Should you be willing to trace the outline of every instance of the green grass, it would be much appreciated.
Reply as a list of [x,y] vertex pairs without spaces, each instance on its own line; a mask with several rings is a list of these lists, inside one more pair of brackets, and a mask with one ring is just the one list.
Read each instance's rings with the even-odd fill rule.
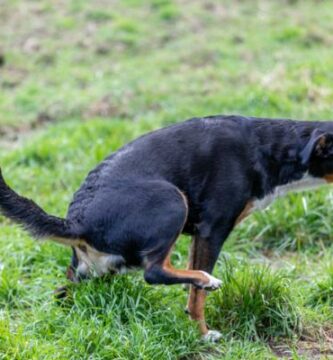
[[268,266],[250,266],[247,264],[240,264],[239,262],[234,265],[219,268],[220,278],[224,281],[221,290],[212,295],[211,305],[210,309],[212,313],[211,316],[214,320],[212,326],[223,329],[225,334],[227,330],[231,331],[231,335],[256,339],[269,339],[275,336],[288,337],[298,333],[300,329],[301,315],[300,311],[294,301],[292,292],[290,286],[290,279],[288,275],[277,272],[273,273]]
[[[153,129],[194,116],[222,113],[238,113],[254,116],[288,117],[312,119],[326,119],[331,117],[333,66],[331,47],[333,43],[333,15],[330,1],[221,1],[217,2],[154,0],[143,2],[136,0],[113,2],[71,0],[66,2],[4,0],[0,6],[0,132],[1,168],[10,185],[22,194],[33,199],[47,211],[58,216],[65,216],[68,204],[88,171],[107,155],[132,139]],[[208,296],[207,322],[224,333],[224,339],[217,346],[200,342],[197,328],[185,316],[186,293],[179,287],[151,287],[145,284],[140,273],[111,279],[106,278],[71,286],[69,298],[61,302],[54,300],[53,289],[66,283],[64,274],[70,258],[70,251],[55,244],[35,242],[18,228],[1,217],[0,248],[0,359],[273,359],[288,355],[279,350],[282,346],[293,359],[314,358],[315,354],[331,357],[333,324],[332,241],[332,190],[325,188],[308,193],[294,194],[277,201],[268,211],[252,215],[233,232],[216,267],[216,276],[224,280],[222,289]],[[172,259],[178,267],[186,265],[189,239],[183,236],[178,242]]]

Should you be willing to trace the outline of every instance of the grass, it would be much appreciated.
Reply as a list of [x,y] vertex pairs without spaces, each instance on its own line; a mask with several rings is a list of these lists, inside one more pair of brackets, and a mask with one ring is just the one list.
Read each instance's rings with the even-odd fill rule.
[[231,335],[236,336],[251,338],[255,340],[262,339],[266,340],[274,337],[289,337],[300,332],[301,312],[293,300],[293,295],[290,286],[290,279],[287,274],[279,272],[272,272],[268,266],[259,266],[237,263],[228,267],[228,261],[225,268],[220,269],[223,285],[221,290],[211,296],[211,316],[214,320],[214,327],[219,327],[225,331],[222,332],[231,331]]
[[[1,166],[8,183],[22,194],[32,198],[50,213],[64,217],[72,196],[89,170],[111,152],[143,133],[189,117],[220,113],[238,113],[255,116],[288,117],[311,119],[326,119],[331,117],[333,62],[331,54],[333,15],[329,1],[285,1],[281,3],[265,0],[207,2],[172,0],[89,2],[77,0],[54,2],[44,0],[24,2],[4,0],[0,6],[0,132]],[[54,299],[53,290],[66,282],[64,276],[70,255],[69,250],[55,244],[35,242],[18,228],[2,218],[0,224],[0,359],[275,359],[281,357],[297,359],[333,356],[332,282],[332,190],[325,188],[308,193],[294,194],[277,201],[268,211],[252,215],[233,232],[216,267],[216,276],[224,280],[223,289],[208,296],[207,321],[225,335],[218,345],[203,344],[198,337],[198,331],[185,315],[186,293],[179,287],[148,287],[140,274],[96,280],[71,287],[69,299],[59,302]],[[174,263],[180,267],[186,264],[189,239],[183,236],[178,242],[173,257]]]

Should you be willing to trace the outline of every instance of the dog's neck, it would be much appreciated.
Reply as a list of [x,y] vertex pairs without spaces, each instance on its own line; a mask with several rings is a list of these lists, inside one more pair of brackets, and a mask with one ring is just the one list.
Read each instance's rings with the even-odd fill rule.
[[255,123],[255,131],[257,138],[257,145],[259,149],[258,156],[255,162],[254,166],[258,175],[257,179],[254,184],[253,192],[258,198],[262,198],[268,194],[275,193],[276,190],[289,188],[289,191],[314,185],[319,185],[326,182],[321,178],[317,178],[311,174],[311,170],[307,164],[302,164],[300,159],[302,151],[310,139],[312,132],[316,129],[326,132],[333,132],[333,122],[282,121],[277,120],[271,121],[267,120],[261,121],[260,120]]

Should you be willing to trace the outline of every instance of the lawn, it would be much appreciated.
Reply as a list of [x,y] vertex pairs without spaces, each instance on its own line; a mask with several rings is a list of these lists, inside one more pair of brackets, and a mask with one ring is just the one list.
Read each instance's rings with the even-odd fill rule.
[[[0,136],[1,168],[10,185],[21,194],[33,199],[52,215],[64,216],[72,196],[90,169],[110,153],[132,139],[151,130],[195,116],[232,113],[255,116],[298,118],[311,120],[332,118],[333,84],[333,9],[330,1],[211,1],[163,0],[85,1],[81,0],[37,1],[0,0]],[[53,295],[54,288],[67,283],[64,274],[70,258],[70,250],[53,243],[34,241],[18,227],[1,218],[0,245],[0,359],[196,359],[333,359],[333,277],[332,216],[333,191],[328,187],[320,190],[291,195],[278,201],[267,211],[252,215],[234,231],[225,246],[214,273],[224,281],[221,289],[208,295],[207,322],[225,335],[219,344],[202,343],[196,326],[185,316],[186,292],[180,287],[146,286],[140,273],[94,280],[71,286],[67,300],[57,301]],[[181,236],[173,255],[173,263],[179,267],[185,267],[190,239]]]

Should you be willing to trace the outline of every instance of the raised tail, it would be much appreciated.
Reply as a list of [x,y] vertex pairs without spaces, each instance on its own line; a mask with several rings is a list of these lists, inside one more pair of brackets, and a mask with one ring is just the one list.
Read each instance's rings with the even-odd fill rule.
[[1,168],[0,170],[0,212],[8,218],[19,224],[35,238],[49,238],[56,241],[70,246],[75,245],[75,242],[79,240],[79,235],[75,233],[73,224],[67,220],[53,216],[48,214],[33,201],[19,195],[7,185],[2,175]]

